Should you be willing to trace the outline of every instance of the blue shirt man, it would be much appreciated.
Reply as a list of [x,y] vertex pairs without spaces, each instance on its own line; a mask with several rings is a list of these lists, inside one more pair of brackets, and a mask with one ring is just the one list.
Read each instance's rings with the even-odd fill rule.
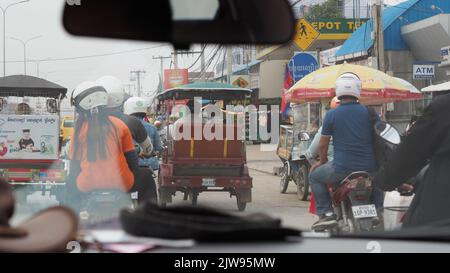
[[372,142],[372,128],[367,107],[363,106],[356,102],[348,102],[335,109],[328,111],[324,119],[322,130],[322,136],[329,136],[333,138],[334,152],[333,164],[337,172],[351,173],[357,171],[363,171],[372,172],[376,170],[376,164]]
[[[321,136],[319,143],[319,155],[320,161],[312,166],[309,177],[316,204],[317,212],[319,219],[312,227],[313,230],[320,230],[338,225],[337,218],[333,210],[331,197],[329,193],[327,184],[337,184],[354,171],[361,171],[372,172],[376,170],[376,163],[373,149],[372,138],[372,124],[370,117],[369,109],[358,102],[361,94],[362,84],[358,76],[352,73],[345,73],[337,79],[335,90],[337,98],[340,100],[340,106],[335,109],[328,112],[324,119]],[[334,151],[333,161],[328,161],[327,151],[332,137],[333,141]]]

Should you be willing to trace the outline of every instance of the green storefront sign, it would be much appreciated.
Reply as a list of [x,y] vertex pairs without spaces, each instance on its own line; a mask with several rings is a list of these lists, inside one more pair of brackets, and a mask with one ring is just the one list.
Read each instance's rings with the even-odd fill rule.
[[356,19],[318,19],[311,22],[311,25],[322,34],[350,34],[354,32],[358,28],[369,19],[354,20]]

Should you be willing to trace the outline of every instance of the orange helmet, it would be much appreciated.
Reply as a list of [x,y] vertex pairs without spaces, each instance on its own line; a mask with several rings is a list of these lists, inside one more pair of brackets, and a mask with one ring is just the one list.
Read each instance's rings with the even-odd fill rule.
[[340,100],[337,99],[337,97],[335,97],[331,100],[330,104],[330,108],[333,109],[337,108],[340,104]]

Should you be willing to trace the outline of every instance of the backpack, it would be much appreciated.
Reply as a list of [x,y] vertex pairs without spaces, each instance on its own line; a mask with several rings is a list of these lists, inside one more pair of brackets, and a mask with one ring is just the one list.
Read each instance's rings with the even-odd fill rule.
[[377,119],[378,115],[374,109],[367,107],[369,115],[369,120],[371,125],[372,131],[372,140],[375,159],[376,160],[377,170],[381,168],[388,160],[393,151],[397,145],[389,142],[380,136],[380,132],[384,130],[386,123],[383,122]]

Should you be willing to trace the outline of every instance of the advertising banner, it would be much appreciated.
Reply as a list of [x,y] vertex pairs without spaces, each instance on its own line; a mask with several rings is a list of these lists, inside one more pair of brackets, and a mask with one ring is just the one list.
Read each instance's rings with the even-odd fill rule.
[[37,116],[31,115],[0,115],[0,159],[36,159],[51,160],[58,159],[59,115],[41,115]]
[[168,69],[164,70],[164,88],[165,90],[177,87],[183,85],[188,84],[189,82],[189,74],[187,69]]

